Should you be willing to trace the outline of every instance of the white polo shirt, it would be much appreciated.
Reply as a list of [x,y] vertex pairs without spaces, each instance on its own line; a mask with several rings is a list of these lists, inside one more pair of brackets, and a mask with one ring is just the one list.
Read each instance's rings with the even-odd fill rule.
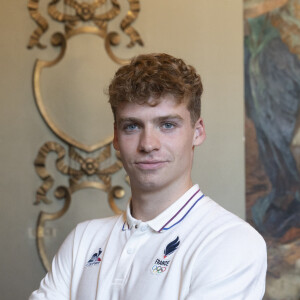
[[42,281],[39,290],[33,292],[29,299],[34,300],[50,299],[57,300],[67,299],[76,300],[151,300],[155,299],[168,300],[226,300],[257,300],[262,299],[265,287],[266,263],[266,249],[264,240],[249,224],[224,209],[200,191],[198,185],[195,185],[173,204],[153,220],[146,222],[142,222],[131,217],[129,205],[126,214],[109,218],[89,221],[79,224],[65,240],[52,263],[52,269]]

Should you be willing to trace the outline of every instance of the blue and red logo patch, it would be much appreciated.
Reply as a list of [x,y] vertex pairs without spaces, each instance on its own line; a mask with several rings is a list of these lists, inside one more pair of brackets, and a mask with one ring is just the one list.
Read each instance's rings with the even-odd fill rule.
[[100,264],[101,260],[100,256],[102,252],[101,248],[98,249],[100,250],[92,255],[92,256],[85,265],[87,267],[94,265],[96,265]]
[[177,238],[173,241],[169,243],[166,247],[164,251],[164,259],[169,255],[173,253],[178,247],[180,243],[178,235]]
[[151,269],[153,274],[159,274],[165,272],[169,266],[170,262],[170,260],[166,260],[166,258],[177,250],[179,246],[180,242],[179,237],[177,236],[178,237],[168,244],[164,250],[164,254],[163,259],[161,259],[157,258],[154,263],[154,264]]

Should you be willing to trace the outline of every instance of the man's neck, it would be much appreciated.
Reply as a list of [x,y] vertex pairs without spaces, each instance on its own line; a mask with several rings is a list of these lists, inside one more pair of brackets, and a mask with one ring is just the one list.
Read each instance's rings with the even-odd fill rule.
[[188,190],[193,186],[192,181],[190,180],[180,185],[175,182],[167,187],[162,188],[157,190],[153,189],[152,190],[142,189],[132,186],[132,191],[131,212],[132,216],[136,219],[144,221],[149,221],[157,216],[174,203],[178,199]]

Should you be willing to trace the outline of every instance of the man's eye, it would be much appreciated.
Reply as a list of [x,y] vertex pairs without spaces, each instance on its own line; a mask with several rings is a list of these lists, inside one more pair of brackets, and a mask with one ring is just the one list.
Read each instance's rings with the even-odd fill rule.
[[162,127],[165,129],[172,129],[176,126],[174,124],[169,122],[166,122],[162,124]]
[[134,130],[138,128],[138,125],[136,124],[128,124],[124,126],[124,130],[126,131],[130,131]]

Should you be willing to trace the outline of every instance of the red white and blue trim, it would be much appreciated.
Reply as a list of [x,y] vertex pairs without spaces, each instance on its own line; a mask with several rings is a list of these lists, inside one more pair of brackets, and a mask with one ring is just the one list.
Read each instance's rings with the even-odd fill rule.
[[[198,191],[185,203],[183,207],[181,207],[177,213],[158,231],[160,232],[164,230],[168,230],[170,229],[181,222],[189,213],[198,202],[199,201],[204,197],[204,194],[201,195],[197,200],[193,202],[192,206],[190,207],[189,208],[183,216],[176,222],[171,225],[170,225],[169,225],[184,209],[200,191],[200,189],[198,189]],[[168,227],[167,227],[168,225],[170,226]]]
[[169,230],[183,221],[193,209],[199,201],[205,197],[203,193],[200,190],[197,184],[191,188],[182,196],[174,203],[154,219],[144,223],[140,221],[135,219],[131,216],[130,209],[130,205],[128,205],[124,223],[122,227],[122,231],[130,230],[134,227],[138,227],[141,223],[146,224],[155,231],[160,233]]

